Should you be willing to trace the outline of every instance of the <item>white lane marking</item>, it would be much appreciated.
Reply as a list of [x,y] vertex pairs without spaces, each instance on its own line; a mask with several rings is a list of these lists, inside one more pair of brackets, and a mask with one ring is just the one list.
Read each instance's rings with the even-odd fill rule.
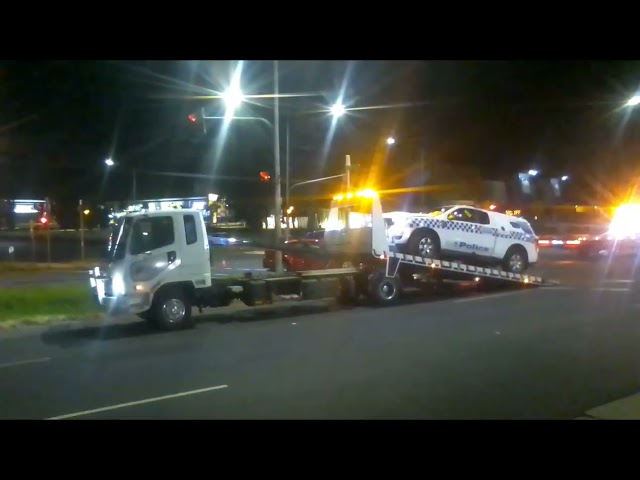
[[259,250],[255,250],[253,251],[249,251],[243,252],[243,254],[252,255],[262,255],[266,252]]
[[610,280],[605,280],[604,283],[632,283],[635,281],[631,279],[608,279]]
[[546,290],[571,291],[575,291],[580,289],[578,287],[558,286],[544,286],[542,287],[537,287],[542,290]]
[[610,287],[595,287],[592,289],[597,291],[616,292],[628,292],[632,290],[630,288]]
[[6,368],[24,365],[36,363],[48,362],[52,359],[49,357],[40,357],[42,358],[38,358],[18,361],[0,364],[0,368]]
[[228,385],[220,385],[216,386],[210,387],[185,392],[146,399],[119,404],[95,409],[78,412],[47,418],[47,420],[58,420],[71,418],[88,415],[101,412],[113,410],[149,403],[186,396],[198,394],[221,389],[228,388]]
[[523,291],[505,292],[496,294],[482,295],[466,298],[454,300],[453,303],[460,303],[481,300],[499,298],[512,295],[519,294],[527,293],[527,290],[521,290]]

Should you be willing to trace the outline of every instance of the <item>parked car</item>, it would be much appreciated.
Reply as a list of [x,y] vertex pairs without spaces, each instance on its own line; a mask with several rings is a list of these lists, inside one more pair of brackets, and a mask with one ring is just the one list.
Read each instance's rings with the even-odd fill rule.
[[231,233],[221,232],[217,232],[215,233],[209,233],[208,238],[210,247],[221,246],[241,245],[249,242],[235,237]]
[[[285,250],[283,253],[283,269],[286,271],[300,271],[322,269],[327,267],[327,260],[309,255],[315,252],[321,252],[322,245],[320,240],[312,238],[302,238],[300,239],[294,239],[284,242]],[[263,267],[271,271],[275,271],[275,250],[270,249],[266,249],[263,258]]]

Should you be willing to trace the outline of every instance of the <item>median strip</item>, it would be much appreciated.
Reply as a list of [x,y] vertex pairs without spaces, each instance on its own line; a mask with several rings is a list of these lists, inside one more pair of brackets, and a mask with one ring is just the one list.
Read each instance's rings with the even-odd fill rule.
[[101,311],[93,302],[91,292],[87,286],[53,286],[46,287],[0,289],[0,328],[13,328],[20,325],[38,325],[65,320],[87,320],[101,317]]

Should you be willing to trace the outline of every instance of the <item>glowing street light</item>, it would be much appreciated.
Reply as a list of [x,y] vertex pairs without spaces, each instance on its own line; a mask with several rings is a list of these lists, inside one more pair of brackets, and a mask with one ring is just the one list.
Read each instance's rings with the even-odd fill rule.
[[531,168],[528,172],[529,175],[534,176],[538,175],[538,170],[532,169]]
[[565,175],[561,177],[562,182],[563,181],[567,181],[569,178],[569,176]]
[[233,86],[228,89],[222,94],[222,98],[225,103],[226,107],[226,116],[229,117],[233,116],[234,111],[238,108],[245,99],[244,95],[238,86]]
[[625,106],[630,107],[634,107],[640,104],[640,94],[636,94],[628,100]]
[[104,162],[106,165],[110,167],[115,165],[115,162],[110,158],[109,158],[104,161]]
[[345,107],[342,103],[338,102],[337,101],[330,109],[332,116],[336,119],[340,117],[346,113],[346,111]]
[[395,138],[391,137],[388,137],[386,141],[387,145],[391,146],[391,145],[395,144],[396,141]]

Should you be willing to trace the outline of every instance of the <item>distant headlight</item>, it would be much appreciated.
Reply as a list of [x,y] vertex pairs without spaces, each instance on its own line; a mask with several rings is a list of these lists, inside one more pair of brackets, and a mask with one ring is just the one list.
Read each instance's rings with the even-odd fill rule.
[[233,243],[237,242],[237,239],[235,238],[230,238],[228,239],[229,243]]

